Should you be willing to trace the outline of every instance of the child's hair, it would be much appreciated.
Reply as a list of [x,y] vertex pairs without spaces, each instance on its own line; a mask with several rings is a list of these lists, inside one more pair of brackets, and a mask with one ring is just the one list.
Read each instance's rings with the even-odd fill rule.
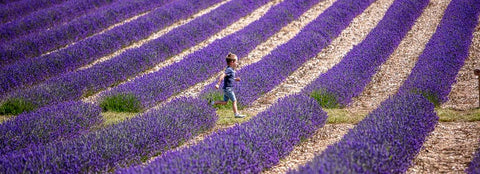
[[237,60],[237,56],[236,55],[232,53],[228,53],[227,57],[226,55],[226,61],[228,65],[229,63]]

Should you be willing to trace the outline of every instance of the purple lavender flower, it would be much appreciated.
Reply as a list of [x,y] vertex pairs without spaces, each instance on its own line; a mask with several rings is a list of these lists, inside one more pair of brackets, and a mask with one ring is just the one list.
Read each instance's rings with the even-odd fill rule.
[[47,143],[58,140],[64,140],[71,139],[87,131],[92,127],[100,124],[104,120],[100,114],[100,108],[91,104],[80,102],[65,102],[60,104],[41,108],[34,112],[21,114],[0,124],[0,155],[13,151],[28,147]]

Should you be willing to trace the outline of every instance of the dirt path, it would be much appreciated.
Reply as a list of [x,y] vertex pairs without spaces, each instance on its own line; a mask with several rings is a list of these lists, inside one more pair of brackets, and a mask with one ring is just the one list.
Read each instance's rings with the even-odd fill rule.
[[436,173],[462,173],[468,167],[468,163],[473,159],[473,155],[476,149],[479,148],[480,132],[480,122],[440,122],[427,139],[421,151],[413,161],[413,166],[406,172],[410,174],[415,173],[423,173],[427,174]]

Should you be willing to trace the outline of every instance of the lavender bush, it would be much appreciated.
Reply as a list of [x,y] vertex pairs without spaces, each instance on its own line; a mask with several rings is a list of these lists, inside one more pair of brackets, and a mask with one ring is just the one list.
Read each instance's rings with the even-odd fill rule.
[[429,0],[396,0],[390,7],[382,19],[378,24],[366,37],[361,43],[357,45],[351,50],[347,54],[340,62],[318,78],[304,89],[303,92],[309,95],[317,95],[316,98],[323,103],[323,107],[343,107],[349,104],[352,98],[359,95],[370,81],[380,65],[384,63],[389,57],[391,53],[395,50],[403,38],[413,25],[415,21],[421,14],[423,10],[428,4]]
[[340,141],[330,146],[322,153],[296,171],[291,171],[288,173],[404,173],[411,164],[411,161],[420,150],[429,132],[433,131],[435,126],[439,119],[434,110],[434,105],[421,95],[404,93],[406,94],[396,95],[383,102],[378,108],[373,111],[354,128],[349,131]]
[[293,148],[293,146],[312,135],[317,129],[325,124],[326,120],[326,112],[322,111],[319,105],[312,98],[305,96],[291,96],[283,99],[276,104],[247,122],[238,125],[211,135],[201,142],[193,146],[176,151],[170,151],[156,159],[145,167],[141,166],[133,167],[119,171],[118,173],[259,173],[264,169],[270,167],[279,162],[279,159],[287,155]]
[[425,47],[424,51],[419,57],[417,62],[411,73],[399,91],[404,92],[414,92],[423,94],[436,105],[446,102],[452,86],[456,81],[455,79],[459,70],[463,65],[465,60],[468,56],[468,50],[473,38],[473,32],[478,22],[478,18],[480,11],[480,3],[478,0],[474,1],[468,0],[453,0],[448,6],[436,31]]
[[[354,17],[361,13],[374,1],[372,0],[346,0],[342,1],[337,1],[323,13],[310,23],[298,34],[292,39],[286,43],[280,46],[265,57],[261,61],[257,62],[238,71],[238,73],[244,80],[235,87],[235,93],[238,94],[238,101],[239,105],[249,105],[260,96],[272,89],[280,83],[307,60],[315,56],[347,27]],[[206,90],[202,91],[201,97],[206,98],[216,91],[214,87],[216,81],[207,86]]]
[[476,174],[480,173],[480,147],[475,153],[475,154],[472,161],[470,163],[468,167],[465,171],[465,173],[470,174]]
[[141,13],[163,5],[170,2],[172,0],[149,0],[120,0],[119,2],[109,5],[104,6],[93,12],[75,19],[67,23],[43,32],[29,34],[14,40],[3,44],[0,49],[0,54],[5,61],[2,61],[2,64],[6,64],[32,57],[40,56],[40,55],[59,48],[73,42],[78,41],[86,37],[101,31],[110,26]]
[[[4,100],[11,98],[21,98],[31,103],[36,106],[41,106],[68,100],[75,100],[98,91],[117,84],[126,79],[150,68],[170,57],[181,52],[181,51],[197,44],[242,17],[246,15],[263,4],[267,3],[267,0],[250,2],[249,0],[232,0],[209,13],[175,29],[159,38],[152,41],[138,48],[128,50],[120,55],[109,60],[98,64],[90,68],[68,73],[56,78],[52,78],[44,83],[25,90],[18,90],[9,94]],[[177,5],[168,9],[172,10],[181,10]],[[133,30],[142,33],[142,29]],[[188,5],[187,1],[179,1]]]
[[14,2],[3,5],[5,6],[0,6],[0,8],[4,8],[0,11],[0,23],[4,23],[15,20],[17,18],[22,16],[27,15],[35,11],[65,2],[67,0],[22,0],[20,1]]
[[174,100],[163,107],[140,115],[128,120],[82,136],[72,141],[65,141],[53,143],[43,146],[35,146],[13,153],[9,153],[0,157],[0,171],[3,173],[19,173],[23,172],[32,173],[95,173],[111,171],[118,167],[124,167],[144,161],[153,155],[162,153],[167,150],[180,144],[201,132],[212,128],[218,118],[213,108],[209,106],[202,100],[187,98],[183,98]]
[[143,108],[148,108],[176,93],[178,93],[187,88],[210,77],[216,72],[221,71],[225,66],[225,56],[230,52],[234,52],[240,58],[245,56],[258,45],[290,22],[296,19],[319,0],[298,1],[300,0],[286,0],[270,9],[264,16],[241,30],[224,38],[215,41],[206,47],[187,56],[181,61],[164,68],[154,73],[149,74],[119,86],[106,93],[102,94],[102,98],[109,96],[113,96],[123,94],[134,94],[142,104]]
[[65,22],[74,18],[88,13],[95,10],[95,9],[108,4],[114,3],[117,0],[70,0],[66,2],[38,11],[32,13],[17,20],[7,23],[0,25],[0,38],[4,41],[9,41],[23,35],[34,32],[54,26],[60,23]]
[[100,114],[100,108],[94,105],[81,102],[65,102],[60,104],[41,108],[34,112],[21,114],[0,124],[0,155],[27,147],[48,143],[56,140],[69,139],[77,136],[83,132],[87,132],[92,127],[100,124],[103,120]]

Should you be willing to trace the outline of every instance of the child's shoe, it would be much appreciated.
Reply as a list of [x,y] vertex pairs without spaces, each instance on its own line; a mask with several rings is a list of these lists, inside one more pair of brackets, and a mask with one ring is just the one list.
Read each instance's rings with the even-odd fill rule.
[[242,118],[246,117],[246,115],[236,114],[233,116],[236,118]]

